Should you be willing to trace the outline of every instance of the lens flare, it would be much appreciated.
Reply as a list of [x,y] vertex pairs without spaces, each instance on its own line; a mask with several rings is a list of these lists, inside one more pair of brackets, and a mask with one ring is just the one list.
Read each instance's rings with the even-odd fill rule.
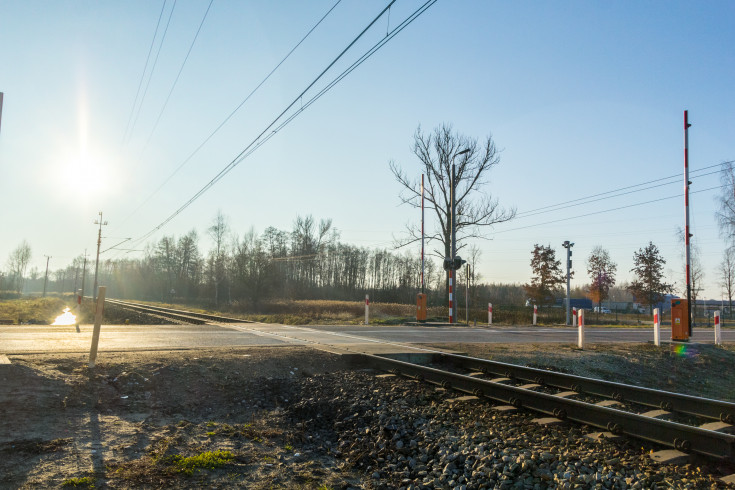
[[677,356],[687,358],[692,357],[697,353],[693,350],[690,350],[687,345],[683,344],[676,344],[672,346],[672,352]]
[[66,307],[61,315],[59,315],[51,325],[74,325],[76,322],[76,316],[70,312],[70,308]]

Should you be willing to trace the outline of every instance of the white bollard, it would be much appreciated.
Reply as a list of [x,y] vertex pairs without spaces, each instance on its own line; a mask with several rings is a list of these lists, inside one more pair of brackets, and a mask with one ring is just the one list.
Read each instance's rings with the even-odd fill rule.
[[718,310],[714,312],[714,324],[715,340],[715,344],[717,345],[721,345],[722,343],[721,335],[720,316],[720,311]]
[[535,326],[537,323],[537,305],[534,305],[533,310],[533,325]]
[[660,324],[659,309],[657,308],[653,310],[654,316],[654,342],[655,346],[660,346]]
[[366,294],[365,299],[365,325],[368,325],[369,323],[369,295]]
[[104,308],[104,304],[106,292],[106,287],[101,285],[98,289],[95,317],[95,321],[93,331],[92,342],[90,351],[89,368],[94,368],[97,354],[101,324]]
[[488,325],[492,325],[492,312],[493,314],[492,307],[492,303],[488,303]]
[[584,327],[584,310],[580,309],[578,313],[579,318],[578,319],[578,346],[580,349],[584,349],[585,340]]
[[573,326],[577,327],[577,310],[575,306],[572,310]]

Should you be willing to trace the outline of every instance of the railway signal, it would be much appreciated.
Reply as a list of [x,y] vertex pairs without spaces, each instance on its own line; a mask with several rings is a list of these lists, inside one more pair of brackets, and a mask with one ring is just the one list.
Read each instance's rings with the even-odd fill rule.
[[571,248],[575,244],[567,240],[562,243],[563,247],[567,250],[567,254],[566,281],[566,319],[565,324],[568,325],[570,324],[570,300],[571,302],[570,293],[570,271],[572,267],[572,259],[571,261],[572,252]]

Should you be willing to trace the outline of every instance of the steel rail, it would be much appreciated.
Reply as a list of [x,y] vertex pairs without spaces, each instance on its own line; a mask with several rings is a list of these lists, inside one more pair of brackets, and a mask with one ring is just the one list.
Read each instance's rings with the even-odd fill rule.
[[187,321],[194,320],[204,322],[208,320],[229,323],[251,323],[246,320],[226,317],[204,313],[200,313],[188,311],[136,303],[112,299],[107,299],[106,301],[117,305],[134,309],[141,311],[147,311],[156,312],[168,315],[175,318]]
[[732,461],[735,447],[735,435],[709,430],[622,411],[617,409],[583,402],[531,390],[406,362],[386,357],[363,354],[366,363],[372,367],[399,375],[406,375],[448,388],[510,404],[518,408],[524,408],[556,417],[563,420],[569,420],[608,430],[613,433],[646,440],[688,452],[693,452],[713,458]]
[[642,387],[584,377],[535,368],[453,354],[443,354],[441,358],[463,367],[480,371],[486,374],[493,374],[567,390],[609,398],[622,402],[630,402],[638,404],[686,414],[733,424],[735,420],[735,403],[699,397]]
[[[445,387],[556,417],[606,429],[613,433],[646,440],[688,452],[693,452],[716,459],[735,461],[735,435],[669,421],[546,393],[504,383],[451,372],[382,356],[359,354],[366,364],[377,369],[409,376]],[[641,404],[725,421],[731,420],[735,411],[735,404],[572,375],[534,368],[446,353],[433,352],[442,360],[489,374],[497,374],[505,379],[522,380],[537,384]],[[166,314],[179,314],[183,317],[209,319],[222,322],[245,323],[245,320],[114,300],[107,300],[122,306],[142,308]]]

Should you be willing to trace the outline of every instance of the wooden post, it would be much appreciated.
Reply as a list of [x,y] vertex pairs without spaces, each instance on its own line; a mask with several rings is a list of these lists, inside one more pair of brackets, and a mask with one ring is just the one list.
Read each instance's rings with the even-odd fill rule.
[[89,367],[94,368],[97,354],[102,317],[103,317],[104,303],[106,292],[106,286],[100,286],[98,293],[95,314],[95,320],[93,332],[92,341],[90,352]]

